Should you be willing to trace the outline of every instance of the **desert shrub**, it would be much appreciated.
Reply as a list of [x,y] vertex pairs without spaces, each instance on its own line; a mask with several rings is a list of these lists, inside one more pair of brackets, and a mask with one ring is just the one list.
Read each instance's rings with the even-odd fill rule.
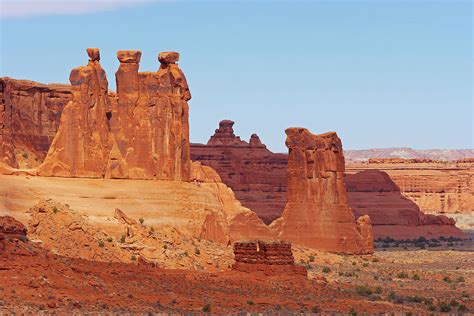
[[125,243],[126,236],[124,235],[122,235],[120,239],[121,244],[122,243]]
[[363,263],[363,267],[368,267],[370,265],[367,263]]
[[350,315],[353,316],[357,316],[358,315],[354,308],[353,307],[350,311]]
[[164,248],[166,250],[168,247],[165,243],[163,246],[163,250]]
[[312,262],[316,261],[315,260],[315,257],[312,255],[309,256],[309,261]]
[[207,305],[203,306],[202,311],[206,313],[210,313],[211,311],[211,305],[209,304],[205,304]]
[[412,277],[412,279],[416,281],[420,280],[420,276],[418,274],[414,274]]
[[449,304],[450,306],[455,307],[459,305],[459,303],[454,299],[452,299]]
[[328,267],[324,267],[322,270],[323,273],[330,273],[331,271],[332,270]]
[[113,238],[112,237],[108,237],[107,240],[109,243],[113,241]]
[[352,265],[355,266],[356,264],[355,260],[354,262],[353,260]]
[[378,285],[375,289],[375,293],[377,294],[381,294],[382,292],[382,288],[379,286]]
[[440,302],[438,305],[439,311],[442,312],[450,312],[451,310],[451,306],[445,302]]
[[449,276],[445,276],[443,279],[444,282],[448,283],[452,283],[452,280]]
[[145,223],[144,222],[144,218],[139,218],[140,225],[141,224]]
[[371,288],[367,286],[357,286],[355,290],[358,295],[363,296],[369,296],[374,293],[373,292]]
[[466,306],[467,305],[461,304],[458,306],[458,311],[461,312],[467,312],[468,310]]
[[321,310],[319,306],[315,306],[311,308],[311,312],[314,313],[320,313],[321,311]]
[[137,259],[138,258],[134,255],[132,255],[131,258],[132,261],[136,261]]
[[459,276],[456,280],[456,282],[462,283],[465,282],[465,278],[463,276]]
[[374,280],[379,280],[379,276],[376,275],[372,278],[374,278]]
[[195,248],[195,253],[196,255],[200,255],[201,253],[199,248]]
[[344,273],[342,272],[338,272],[339,277],[340,276],[344,276]]
[[254,302],[250,300],[246,302],[248,303],[247,304],[252,306],[253,304],[254,306]]
[[55,205],[53,208],[53,213],[55,213],[55,214],[59,211],[57,207]]
[[98,244],[99,247],[103,248],[105,245],[103,241],[99,241]]
[[376,263],[380,261],[379,260],[378,258],[373,258],[372,262]]
[[465,291],[462,292],[462,297],[464,298],[468,298],[469,297],[469,293]]
[[387,297],[387,299],[391,301],[395,300],[396,296],[395,292],[391,291]]
[[404,272],[401,272],[397,274],[397,277],[401,279],[403,279],[408,278],[408,274]]
[[23,152],[22,155],[23,158],[28,159],[29,155],[27,152]]
[[432,304],[428,304],[427,307],[428,311],[436,311],[436,306]]

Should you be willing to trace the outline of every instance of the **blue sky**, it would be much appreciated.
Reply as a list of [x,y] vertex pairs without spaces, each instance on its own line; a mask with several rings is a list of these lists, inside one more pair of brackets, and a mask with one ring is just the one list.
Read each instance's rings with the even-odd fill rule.
[[447,148],[473,148],[473,55],[472,25],[473,5],[471,1],[214,1],[98,1],[93,2],[27,1],[21,6],[8,0],[1,0],[1,52],[0,75],[43,82],[68,82],[70,69],[87,63],[86,47],[99,47],[101,51],[101,64],[106,69],[111,89],[115,89],[116,51],[122,49],[138,49],[142,51],[141,72],[158,69],[157,53],[161,51],[179,51],[181,55],[180,66],[187,76],[193,98],[190,102],[191,141],[206,142],[222,118],[236,121],[235,132],[245,140],[255,131],[273,151],[286,152],[284,129],[291,126],[303,126],[315,133],[337,131],[346,149],[359,149],[380,147]]

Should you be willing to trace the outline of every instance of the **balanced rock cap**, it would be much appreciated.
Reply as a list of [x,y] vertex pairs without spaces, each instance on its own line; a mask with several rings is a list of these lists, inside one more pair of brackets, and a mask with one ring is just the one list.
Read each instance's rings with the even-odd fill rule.
[[141,51],[135,50],[121,50],[117,52],[117,56],[118,60],[122,63],[139,63],[141,58]]
[[91,61],[99,61],[100,59],[100,52],[98,48],[87,48],[86,50],[89,57]]
[[159,52],[158,58],[159,62],[163,64],[173,64],[179,61],[179,53],[177,52],[161,52],[160,54]]

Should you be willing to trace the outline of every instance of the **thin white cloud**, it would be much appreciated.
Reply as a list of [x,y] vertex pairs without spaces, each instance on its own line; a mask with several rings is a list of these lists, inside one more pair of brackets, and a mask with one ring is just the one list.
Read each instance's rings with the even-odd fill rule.
[[33,16],[56,15],[74,15],[92,13],[111,10],[122,7],[133,6],[139,5],[145,3],[153,2],[158,0],[0,0],[0,16],[5,17],[26,17]]

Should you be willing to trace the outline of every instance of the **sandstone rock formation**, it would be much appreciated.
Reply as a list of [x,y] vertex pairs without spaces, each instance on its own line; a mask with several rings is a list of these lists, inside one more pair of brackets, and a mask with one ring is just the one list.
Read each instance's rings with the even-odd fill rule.
[[231,187],[239,201],[246,207],[257,213],[267,225],[280,216],[286,203],[286,186],[287,154],[274,154],[263,145],[256,134],[252,135],[248,143],[235,136],[233,128],[234,122],[229,120],[219,122],[219,127],[206,145],[198,144],[191,144],[191,159],[197,161],[216,170],[224,183]]
[[120,67],[116,74],[117,86],[117,96],[109,96],[106,75],[99,63],[100,56],[98,49],[87,49],[90,59],[87,66],[74,69],[70,77],[73,93],[73,100],[67,105],[62,114],[60,127],[47,156],[38,173],[43,176],[84,177],[176,180],[189,181],[191,176],[191,163],[189,149],[189,126],[188,119],[189,111],[187,102],[191,97],[184,75],[176,63],[180,54],[173,52],[160,53],[159,58],[161,66],[158,72],[138,73],[141,51],[119,51],[117,55],[120,62]]
[[462,238],[466,237],[459,228],[456,227],[454,220],[444,216],[436,216],[422,213],[417,205],[412,201],[401,194],[400,189],[387,173],[379,170],[367,170],[352,174],[346,174],[346,185],[348,193],[349,204],[352,208],[357,216],[369,215],[371,220],[375,239],[388,237],[396,239],[415,239],[422,236],[428,238],[437,238],[443,236],[450,236]]
[[99,61],[100,57],[98,49],[88,49],[89,61],[87,65],[73,69],[70,75],[70,81],[72,86],[73,100],[66,105],[62,114],[59,130],[54,139],[45,161],[39,168],[39,174],[43,176],[84,177],[103,177],[107,169],[110,153],[114,141],[108,125],[106,114],[110,108],[110,101],[108,97],[108,84],[105,72],[100,65]]
[[474,149],[438,149],[418,150],[410,148],[380,148],[376,149],[354,150],[346,150],[346,161],[360,162],[375,158],[379,158],[384,159],[388,158],[401,159],[427,159],[449,161],[454,161],[466,158],[474,157]]
[[473,214],[474,216],[474,183],[472,180],[474,177],[474,164],[466,160],[451,162],[431,161],[416,159],[405,160],[401,159],[396,160],[392,159],[386,160],[378,159],[376,160],[371,160],[371,163],[352,163],[348,164],[347,169],[349,173],[356,173],[365,170],[379,170],[387,173],[391,180],[395,183],[401,194],[417,205],[422,212],[436,215],[447,214],[451,217],[455,218],[458,226],[465,229],[472,229],[474,225]]
[[189,126],[188,120],[189,110],[187,102],[191,97],[185,76],[176,64],[179,59],[179,54],[174,52],[160,53],[159,58],[161,65],[158,72],[138,73],[141,51],[119,51],[117,55],[120,62],[120,67],[116,74],[117,86],[117,102],[112,109],[111,122],[112,130],[116,138],[120,154],[124,159],[124,165],[117,164],[112,166],[111,178],[151,179],[180,180],[186,181],[190,179]]
[[[280,238],[311,248],[336,252],[356,253],[360,254],[373,252],[373,240],[371,240],[370,224],[366,227],[365,222],[357,223],[353,213],[347,203],[347,195],[344,180],[344,159],[341,142],[336,133],[331,132],[319,135],[313,135],[305,128],[290,128],[286,130],[287,136],[286,144],[289,149],[288,168],[288,184],[287,203],[281,218],[273,222],[271,226],[278,230]],[[363,223],[364,228],[358,226]]]
[[[349,174],[372,168],[383,170],[389,174],[400,188],[398,193],[394,187],[387,189],[388,181],[379,181],[372,183],[372,192],[360,197],[365,184],[361,183],[358,190],[352,190],[354,182],[350,176],[345,179],[352,182],[348,191],[349,205],[358,215],[367,214],[372,218],[380,218],[372,224],[378,227],[374,229],[375,237],[387,235],[397,239],[401,232],[391,231],[389,226],[384,226],[384,216],[376,213],[385,214],[384,208],[395,217],[400,216],[400,224],[404,218],[419,218],[419,210],[410,201],[415,202],[423,212],[438,214],[442,208],[456,218],[457,226],[465,228],[473,228],[472,215],[474,202],[470,202],[474,194],[474,190],[469,181],[474,171],[473,165],[467,160],[452,162],[426,162],[428,158],[416,158],[406,160],[395,158],[402,163],[386,163],[374,164],[348,162],[345,167]],[[281,216],[286,203],[287,180],[286,175],[288,155],[284,154],[275,154],[268,150],[246,146],[236,146],[232,130],[227,137],[213,137],[227,140],[216,145],[191,144],[191,158],[217,170],[223,182],[231,187],[242,204],[255,211],[267,224]],[[433,235],[451,233],[458,237],[460,232],[449,224],[446,230],[439,222],[436,226],[430,226],[429,230]],[[427,236],[428,230],[418,225],[419,221],[412,221],[409,235],[415,237]],[[379,190],[392,193],[381,193],[375,204],[370,196]],[[366,207],[367,212],[357,212],[362,207]],[[387,218],[387,224],[391,226],[392,219]],[[400,193],[410,199],[406,200],[400,197]],[[361,177],[357,180],[364,181]],[[446,191],[442,190],[446,185]]]
[[26,240],[26,233],[27,231],[25,227],[22,223],[18,221],[14,218],[10,216],[1,216],[0,219],[0,240],[4,239],[5,238],[25,238]]
[[69,85],[53,84],[47,85],[25,80],[17,80],[2,76],[0,80],[0,162],[16,168],[27,168],[36,167],[43,160],[58,129],[60,116],[64,107],[72,98],[71,88]]
[[304,267],[295,265],[290,243],[273,241],[267,242],[256,240],[258,241],[239,242],[235,242],[233,248],[235,258],[235,262],[233,266],[234,270],[246,272],[262,272],[271,275],[279,274],[290,275],[298,275],[307,276],[307,272]]

